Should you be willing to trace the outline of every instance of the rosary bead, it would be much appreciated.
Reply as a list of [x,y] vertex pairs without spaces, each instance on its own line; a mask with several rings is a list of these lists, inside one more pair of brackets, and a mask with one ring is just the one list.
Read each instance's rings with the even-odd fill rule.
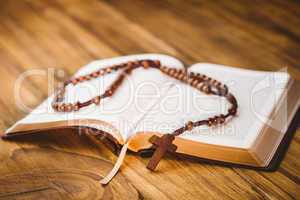
[[85,81],[86,79],[87,81],[91,79],[91,76],[90,75],[86,75],[85,77]]
[[71,105],[70,103],[65,106],[65,111],[70,112],[74,109],[73,108],[72,103]]
[[229,109],[228,108],[228,113],[231,115],[235,115],[237,110],[235,109],[237,108],[233,107]]
[[76,85],[78,83],[77,79],[72,79],[71,81],[73,85]]
[[196,79],[195,78],[191,84],[192,86],[196,86],[198,84],[198,80]]
[[165,73],[170,76],[171,72],[171,68],[166,67]]
[[218,116],[217,116],[213,118],[212,123],[215,125],[219,123],[219,122],[218,118],[219,120]]
[[203,84],[205,83],[201,82],[197,84],[196,87],[197,89],[202,90],[202,87],[205,85]]
[[131,61],[127,63],[126,67],[132,67],[133,65],[133,61],[132,63]]
[[161,64],[159,60],[155,60],[154,63],[158,68],[159,66],[160,68]]
[[207,122],[208,127],[209,126],[212,126],[212,121],[210,117]]
[[130,75],[132,71],[132,68],[126,68],[124,71],[125,74]]
[[79,82],[81,82],[85,81],[85,77],[84,76],[80,76],[79,78]]
[[[126,65],[128,64],[116,64],[118,65],[113,65],[115,69],[115,70],[122,69],[128,66]],[[132,62],[131,61],[131,63],[132,63]]]
[[142,61],[142,63],[141,63],[144,69],[148,69],[149,67],[149,62],[147,61]]
[[204,85],[202,89],[204,90],[202,91],[208,94],[210,91],[210,89],[208,85]]
[[189,81],[188,80],[188,75],[184,75],[183,80],[185,82]]
[[212,79],[211,82],[212,85],[216,85],[217,81],[214,79]]
[[179,72],[177,71],[175,71],[173,77],[176,79],[178,79],[179,75]]
[[174,76],[176,72],[176,70],[172,68],[171,70],[170,68],[170,72],[169,72],[172,77],[174,77]]
[[178,77],[179,80],[184,80],[185,74],[181,73]]
[[62,105],[58,105],[57,110],[59,112],[61,112],[62,111],[61,106]]
[[221,124],[225,122],[225,118],[224,117],[220,117],[219,120],[220,125]]
[[64,104],[60,104],[58,108],[58,111],[62,112],[65,111],[65,104],[63,103]]
[[79,109],[79,104],[81,103],[77,102],[73,105],[73,110],[76,111],[80,110]]
[[93,78],[97,78],[99,75],[99,71],[95,71],[97,72],[94,72],[91,74]]
[[58,103],[54,102],[56,103],[52,103],[52,107],[54,110],[58,110]]
[[93,102],[95,105],[99,105],[100,103],[101,97],[100,96],[96,96],[93,100]]
[[160,69],[162,72],[167,73],[165,72],[169,69],[165,66],[161,66]]
[[104,70],[99,70],[99,75],[104,75]]
[[187,75],[186,70],[187,69],[179,69],[178,72],[179,70],[180,74]]
[[194,125],[192,121],[188,121],[188,122],[185,127],[186,127],[186,130],[191,131],[193,129],[193,125]]
[[111,73],[112,69],[109,67],[110,68],[106,68],[106,73]]
[[77,105],[74,106],[74,111],[78,111],[79,110],[79,106]]
[[109,97],[110,96],[113,94],[112,90],[107,90],[106,93]]

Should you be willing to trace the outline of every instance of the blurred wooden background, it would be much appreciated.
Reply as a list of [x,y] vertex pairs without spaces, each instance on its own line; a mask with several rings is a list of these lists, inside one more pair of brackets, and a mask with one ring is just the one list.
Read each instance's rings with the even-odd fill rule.
[[[119,1],[115,0],[103,1],[90,0],[84,1],[33,0],[31,1],[1,0],[0,5],[0,124],[1,132],[26,115],[16,104],[13,91],[16,79],[25,71],[31,69],[41,69],[41,72],[47,72],[47,68],[56,68],[56,81],[67,78],[81,66],[93,60],[122,55],[150,52],[163,53],[175,56],[189,64],[197,62],[210,62],[252,69],[277,70],[287,67],[289,71],[296,79],[300,80],[300,2],[295,0],[249,1],[202,1],[190,0],[186,1],[174,0],[153,1],[129,0]],[[160,171],[151,173],[144,167],[148,160],[132,154],[127,155],[121,172],[113,182],[106,187],[101,187],[98,183],[100,176],[111,168],[109,160],[114,162],[117,157],[106,148],[95,144],[85,136],[72,133],[46,134],[34,137],[26,137],[16,142],[0,141],[0,199],[25,199],[34,198],[65,199],[69,198],[78,199],[199,199],[300,199],[300,132],[298,130],[278,171],[271,173],[235,168],[228,168],[184,160],[177,160],[171,157],[160,162]],[[29,77],[22,86],[22,98],[27,106],[34,107],[48,96],[47,76]],[[60,70],[64,70],[67,76],[61,76]]]

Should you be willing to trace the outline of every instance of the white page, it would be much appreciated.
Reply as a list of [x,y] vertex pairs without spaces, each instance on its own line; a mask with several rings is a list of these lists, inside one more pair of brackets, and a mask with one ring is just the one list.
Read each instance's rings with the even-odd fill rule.
[[[220,81],[228,86],[231,93],[235,95],[239,104],[237,116],[228,121],[224,126],[214,127],[209,127],[205,126],[196,128],[189,132],[187,132],[180,136],[186,139],[210,144],[246,148],[250,147],[265,124],[267,119],[274,107],[278,102],[279,97],[283,95],[283,92],[289,80],[289,75],[284,72],[268,72],[247,70],[206,63],[201,63],[190,66],[189,70],[207,75]],[[136,129],[136,132],[141,132],[148,131],[152,132],[169,133],[182,126],[189,120],[196,121],[217,115],[221,113],[225,113],[230,105],[225,98],[211,95],[206,95],[191,87],[176,80],[176,85],[169,90],[167,95],[163,98],[161,102],[156,104],[149,113],[145,116]]]
[[[23,119],[16,123],[18,124],[39,123],[48,122],[70,120],[78,119],[82,120],[91,119],[104,121],[113,125],[122,134],[124,141],[133,133],[132,130],[135,126],[137,122],[153,105],[165,93],[169,86],[168,83],[169,79],[156,69],[146,69],[140,68],[133,71],[130,77],[126,78],[114,95],[110,98],[106,98],[101,102],[99,106],[91,105],[76,112],[66,113],[60,113],[53,110],[51,106],[53,96],[50,97]],[[115,80],[119,73],[118,71],[100,78],[79,84],[76,86],[68,85],[66,92],[66,102],[72,102],[80,101],[82,102],[100,94]],[[169,56],[158,54],[141,54],[114,58],[95,61],[81,68],[74,76],[84,75],[104,67],[129,61],[144,59],[160,60],[162,64],[170,67],[179,68],[183,67],[182,63],[178,60]],[[107,130],[106,131],[112,134],[115,132]],[[106,127],[99,127],[99,129],[103,129]]]

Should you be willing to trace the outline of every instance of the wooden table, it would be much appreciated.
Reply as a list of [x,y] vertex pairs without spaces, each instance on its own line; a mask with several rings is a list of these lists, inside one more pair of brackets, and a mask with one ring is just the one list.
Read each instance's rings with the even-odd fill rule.
[[[22,99],[27,107],[31,108],[39,104],[48,94],[47,74],[52,73],[55,67],[56,81],[65,79],[73,73],[81,66],[93,60],[122,55],[150,52],[163,53],[175,56],[189,64],[197,62],[209,62],[245,68],[267,70],[278,70],[286,67],[295,78],[300,79],[300,3],[292,0],[256,1],[181,1],[177,0],[167,1],[119,1],[115,0],[105,1],[90,0],[86,1],[48,1],[36,0],[32,1],[2,0],[0,6],[0,126],[3,131],[27,113],[18,106],[14,94],[14,84],[21,74],[30,69],[40,69],[41,76],[30,76],[22,86]],[[60,133],[49,133],[33,137],[25,137],[16,141],[0,141],[0,199],[20,199],[35,198],[64,199],[68,198],[81,199],[97,199],[101,197],[105,199],[135,199],[139,198],[152,199],[263,199],[300,199],[300,131],[297,132],[280,167],[276,172],[270,173],[237,168],[224,167],[181,159],[177,160],[172,157],[163,160],[160,165],[161,170],[154,173],[148,171],[145,166],[148,160],[132,154],[127,155],[120,174],[109,186],[103,187],[98,184],[100,177],[113,166],[108,160],[114,162],[117,156],[102,145],[96,144],[86,136],[64,131]],[[64,77],[61,72],[62,68],[66,72]]]

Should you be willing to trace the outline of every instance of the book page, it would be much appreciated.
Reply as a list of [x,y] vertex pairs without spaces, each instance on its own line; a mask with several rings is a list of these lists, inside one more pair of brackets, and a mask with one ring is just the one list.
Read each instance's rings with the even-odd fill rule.
[[[131,76],[127,77],[116,91],[113,96],[102,100],[99,106],[93,105],[83,108],[76,112],[64,113],[60,113],[53,110],[51,106],[53,96],[50,97],[23,119],[16,124],[25,124],[44,123],[57,121],[86,120],[99,120],[108,123],[118,130],[122,136],[124,141],[132,134],[137,122],[161,97],[170,88],[168,77],[164,76],[158,69],[148,69],[138,68],[132,72]],[[66,91],[65,102],[83,102],[103,93],[108,86],[116,79],[120,72],[113,72],[102,77],[75,85],[68,85]],[[182,63],[178,60],[169,56],[157,54],[143,54],[120,57],[95,61],[81,68],[73,77],[76,77],[90,73],[101,68],[130,61],[146,59],[160,60],[162,64],[170,67],[179,68],[183,67]],[[106,126],[102,127],[99,125],[98,129],[103,130],[113,135],[115,131],[111,129],[107,130]],[[93,123],[92,127],[96,127]]]
[[[225,84],[229,87],[229,91],[236,97],[239,106],[237,115],[224,124],[216,127],[201,126],[194,129],[179,136],[186,139],[205,143],[232,147],[249,148],[253,143],[266,123],[268,123],[269,117],[271,113],[283,94],[285,90],[290,78],[288,74],[284,72],[267,72],[241,69],[213,64],[201,63],[190,66],[189,71],[199,72],[216,79]],[[136,129],[137,132],[157,132],[165,134],[173,132],[174,130],[183,126],[190,120],[195,121],[203,120],[213,116],[226,113],[230,105],[225,98],[212,95],[207,95],[188,85],[178,81],[174,81],[174,85],[160,102],[155,105],[149,113],[145,116]]]

